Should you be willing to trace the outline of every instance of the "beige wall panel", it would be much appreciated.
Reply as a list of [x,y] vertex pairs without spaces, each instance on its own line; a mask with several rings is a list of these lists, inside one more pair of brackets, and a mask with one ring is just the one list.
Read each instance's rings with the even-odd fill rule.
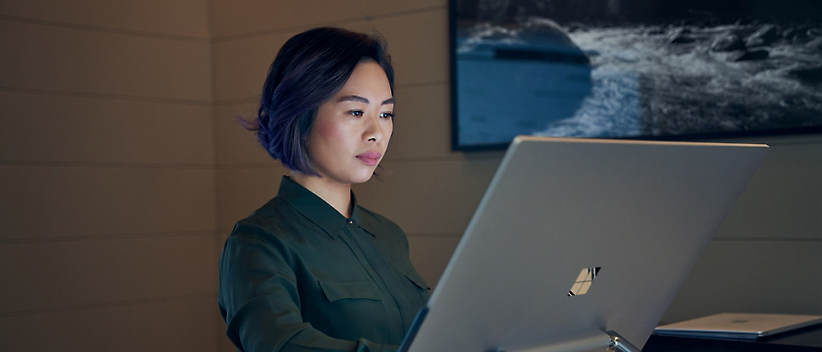
[[293,31],[246,39],[241,39],[223,42],[214,42],[213,47],[214,75],[214,101],[222,101],[253,98],[257,99],[260,95],[267,72],[281,46],[291,37],[299,32]]
[[448,85],[437,85],[435,86],[413,87],[397,87],[395,94],[396,100],[394,130],[390,146],[386,155],[386,160],[414,158],[441,157],[455,155],[450,150],[451,131],[450,108],[450,94]]
[[213,163],[213,149],[211,108],[204,106],[162,104],[136,101],[40,95],[0,92],[0,109],[4,117],[3,127],[0,131],[0,161],[47,161],[70,162],[136,163],[191,164],[209,165]]
[[382,177],[383,181],[372,178],[368,183],[354,186],[360,204],[387,217],[395,222],[407,233],[430,234],[447,234],[462,233],[492,178],[501,159],[502,154],[478,154],[469,158],[395,162],[384,162],[383,166],[394,173]]
[[214,115],[215,137],[217,146],[215,158],[217,165],[244,165],[253,164],[263,166],[273,163],[279,165],[278,161],[273,160],[260,145],[254,132],[246,130],[237,119],[237,115],[247,119],[256,119],[258,105],[256,102],[247,104],[214,107]]
[[422,83],[441,83],[448,82],[449,76],[448,12],[446,8],[435,10],[377,19],[369,23],[387,39],[388,47],[395,70],[395,80],[397,85],[402,85]]
[[188,300],[101,308],[78,311],[68,311],[43,314],[20,316],[0,317],[0,351],[61,351],[72,352],[76,351],[161,352],[179,352],[183,351],[200,352],[215,351],[216,341],[215,337],[216,321],[214,312],[217,308],[215,296]]
[[0,316],[5,313],[14,313],[99,304],[216,292],[217,284],[215,272],[213,231],[177,237],[154,237],[114,240],[40,242],[32,243],[0,243],[0,267],[5,268],[0,274],[4,289],[0,289]]
[[204,0],[130,0],[124,1],[90,0],[75,1],[69,0],[5,0],[0,3],[0,15],[12,16],[29,19],[59,22],[78,25],[83,25],[136,31],[208,38],[209,34],[208,23],[208,1]]
[[225,335],[224,333],[221,333],[221,335],[218,335],[218,346],[217,351],[228,352],[235,352],[238,350]]
[[6,54],[0,56],[0,87],[26,89],[137,96],[193,100],[206,102],[211,100],[211,69],[209,43],[150,38],[5,21],[0,21],[0,44]]
[[[256,101],[260,96],[267,72],[282,45],[293,36],[313,26],[306,26],[268,35],[224,41],[217,41],[213,44],[214,78],[214,99],[218,102],[228,101],[233,104],[238,100],[250,99]],[[360,20],[342,25],[341,27],[360,32],[370,32],[370,27]]]
[[24,166],[0,165],[0,200],[0,240],[35,238],[50,238],[191,231],[212,231],[215,227],[215,178],[213,169],[116,168]]
[[362,0],[305,0],[298,2],[279,0],[274,1],[258,0],[245,0],[241,1],[223,0],[216,0],[211,2],[212,9],[211,16],[212,35],[216,38],[244,34],[264,32],[275,30],[288,29],[295,27],[311,27],[353,20],[362,16]]
[[447,10],[448,0],[420,0],[416,1],[394,0],[364,0],[364,8],[363,13],[369,16],[375,16],[400,13],[410,11],[435,8],[439,7]]
[[722,237],[767,238],[809,238],[822,239],[822,178],[822,143],[810,144],[773,144],[765,162],[760,168],[742,195],[717,236]]
[[216,351],[221,352],[237,352],[237,349],[226,335],[226,326],[218,312],[216,320],[217,320],[216,326],[217,330],[217,342]]
[[223,169],[217,171],[218,227],[222,240],[217,241],[221,243],[228,235],[236,222],[246,217],[253,211],[257,209],[276,196],[282,176],[290,173],[277,162],[272,161],[272,166],[248,169]]
[[663,322],[673,322],[721,312],[785,313],[796,314],[822,314],[822,280],[820,276],[822,269],[822,241],[752,241],[714,240],[707,249],[662,319]]
[[461,234],[446,235],[434,237],[428,236],[414,236],[414,234],[408,234],[410,256],[415,268],[430,287],[434,288],[437,284],[460,239]]

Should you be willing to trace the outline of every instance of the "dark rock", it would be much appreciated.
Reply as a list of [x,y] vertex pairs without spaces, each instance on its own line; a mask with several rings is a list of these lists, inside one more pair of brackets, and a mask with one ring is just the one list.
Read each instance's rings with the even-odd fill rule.
[[812,51],[816,51],[822,53],[822,38],[817,38],[815,39],[810,41],[805,44],[804,44],[806,48],[811,50]]
[[791,27],[787,29],[783,33],[783,38],[789,40],[793,43],[798,43],[803,42],[809,38],[807,32],[810,27],[806,25],[796,25],[798,26]]
[[666,33],[666,30],[662,28],[656,27],[657,28],[652,28],[647,31],[646,34],[649,35],[661,35]]
[[822,85],[822,66],[816,66],[818,67],[796,69],[790,70],[789,74],[797,79],[801,82],[805,84],[819,86],[817,85]]
[[729,60],[735,62],[744,61],[748,61],[763,60],[768,58],[769,54],[768,50],[761,49],[759,50],[747,51],[739,53],[730,57]]
[[744,18],[736,21],[734,25],[737,27],[745,26],[750,25],[754,25],[758,24],[758,20],[750,18]]
[[775,25],[765,25],[745,39],[745,43],[747,47],[767,46],[773,43],[780,38],[779,32]]
[[681,36],[677,36],[670,38],[672,39],[668,42],[671,44],[685,44],[694,42],[695,40],[693,37],[685,35],[679,35]]
[[681,28],[675,32],[671,37],[669,41],[670,44],[680,44],[691,43],[697,40],[690,35],[691,31],[686,28]]
[[796,37],[798,33],[797,29],[792,27],[793,28],[788,28],[783,31],[781,37],[782,35],[782,38],[787,40],[791,40]]
[[524,40],[545,43],[551,43],[558,44],[579,49],[570,38],[562,27],[552,20],[532,17],[520,24],[522,30],[519,37]]
[[759,47],[766,46],[765,42],[763,40],[756,38],[758,39],[753,39],[747,40],[745,41],[746,47],[750,47],[754,48],[755,47]]
[[728,52],[740,50],[745,50],[746,48],[744,41],[742,40],[740,36],[733,34],[724,34],[719,36],[715,39],[711,45],[711,51],[720,52]]
[[573,23],[568,24],[566,28],[567,32],[570,33],[575,32],[581,30],[586,30],[588,29],[586,25],[577,22],[573,22]]

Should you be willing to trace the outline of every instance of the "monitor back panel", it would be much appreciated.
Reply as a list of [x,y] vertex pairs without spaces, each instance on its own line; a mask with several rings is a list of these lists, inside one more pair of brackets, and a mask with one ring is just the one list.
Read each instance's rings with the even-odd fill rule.
[[517,137],[507,152],[429,302],[427,315],[410,347],[410,351],[490,351],[502,346],[559,343],[564,339],[598,330],[613,330],[641,348],[682,284],[767,152],[768,146]]

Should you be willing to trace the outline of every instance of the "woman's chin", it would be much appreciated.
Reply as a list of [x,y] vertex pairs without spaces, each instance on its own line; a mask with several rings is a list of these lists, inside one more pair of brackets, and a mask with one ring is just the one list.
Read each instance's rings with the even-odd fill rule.
[[357,175],[352,175],[352,184],[355,184],[364,183],[370,180],[374,174],[375,170],[376,170],[376,166],[372,167],[370,167],[360,170],[355,174]]
[[373,175],[373,173],[371,173],[369,174],[360,176],[356,178],[355,179],[352,183],[353,184],[357,184],[364,183],[370,180]]

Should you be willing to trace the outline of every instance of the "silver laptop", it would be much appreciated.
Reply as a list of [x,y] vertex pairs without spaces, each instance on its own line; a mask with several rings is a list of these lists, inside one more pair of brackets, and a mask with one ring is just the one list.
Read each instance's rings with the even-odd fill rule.
[[667,142],[531,137],[518,137],[512,142],[428,303],[399,350],[417,352],[458,351],[603,351],[617,340],[641,349],[680,287],[767,153],[766,145]]
[[656,328],[655,333],[659,335],[707,338],[756,339],[822,323],[822,315],[770,314],[744,313],[721,313],[713,315],[662,326]]

